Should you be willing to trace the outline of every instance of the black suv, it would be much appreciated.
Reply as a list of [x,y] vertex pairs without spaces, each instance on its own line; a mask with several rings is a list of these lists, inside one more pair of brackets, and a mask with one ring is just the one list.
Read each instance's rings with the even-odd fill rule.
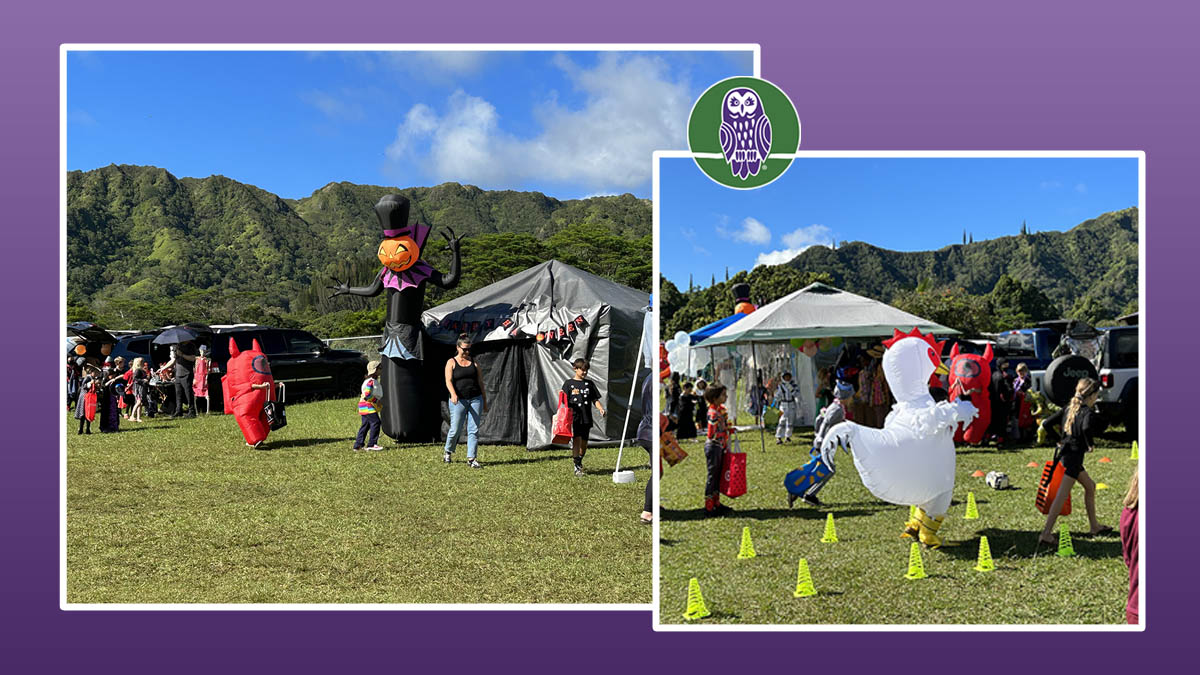
[[[205,328],[189,325],[198,334],[197,343],[211,347],[215,372],[209,374],[210,399],[216,409],[222,402],[220,377],[225,373],[229,355],[228,344],[231,336],[241,350],[249,349],[254,339],[258,341],[269,360],[274,378],[286,384],[288,397],[322,394],[355,394],[365,375],[367,360],[360,352],[331,349],[310,333],[301,330],[273,328],[255,325]],[[115,356],[124,356],[128,364],[136,357],[146,358],[155,369],[170,359],[169,346],[152,344],[160,330],[121,337],[111,352]]]

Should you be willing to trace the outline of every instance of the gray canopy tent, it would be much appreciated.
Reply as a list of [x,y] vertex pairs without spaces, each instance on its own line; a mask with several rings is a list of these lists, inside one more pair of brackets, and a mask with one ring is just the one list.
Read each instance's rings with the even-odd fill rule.
[[[638,348],[650,295],[556,261],[548,261],[423,312],[422,323],[432,339],[449,347],[461,332],[469,335],[473,343],[472,351],[482,370],[490,409],[480,428],[481,443],[523,444],[532,449],[551,446],[553,420],[562,383],[573,376],[572,360],[583,356],[590,362],[589,378],[597,384],[607,415],[596,415],[590,438],[594,442],[617,441],[635,436],[640,414],[627,417],[639,355]],[[640,411],[640,386],[631,407]]]
[[768,373],[792,372],[799,389],[800,411],[795,422],[800,425],[811,425],[815,417],[816,370],[813,359],[800,353],[793,341],[892,337],[893,328],[906,332],[915,327],[926,333],[949,336],[957,331],[880,302],[820,283],[813,283],[758,309],[741,320],[728,326],[695,347],[711,363],[715,379],[730,387],[732,401],[735,406],[755,386],[754,377],[745,378],[749,383],[747,392],[739,392],[738,383],[743,380],[743,370],[764,370]]

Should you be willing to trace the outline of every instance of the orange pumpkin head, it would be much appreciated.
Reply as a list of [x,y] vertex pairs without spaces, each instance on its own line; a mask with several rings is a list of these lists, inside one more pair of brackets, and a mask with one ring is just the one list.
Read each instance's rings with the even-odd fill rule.
[[399,272],[409,269],[420,259],[420,249],[416,241],[408,236],[398,236],[384,239],[378,249],[378,258],[384,266],[395,272]]

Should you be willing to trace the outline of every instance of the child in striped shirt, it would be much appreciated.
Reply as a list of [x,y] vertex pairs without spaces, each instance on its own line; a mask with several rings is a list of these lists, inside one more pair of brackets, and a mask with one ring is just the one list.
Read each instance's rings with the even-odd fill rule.
[[369,445],[365,446],[366,451],[379,451],[384,449],[377,444],[381,424],[379,414],[379,400],[382,396],[382,390],[378,381],[378,372],[381,361],[375,360],[368,363],[366,377],[362,385],[358,407],[361,423],[352,449],[356,451],[364,449],[364,443],[369,433]]

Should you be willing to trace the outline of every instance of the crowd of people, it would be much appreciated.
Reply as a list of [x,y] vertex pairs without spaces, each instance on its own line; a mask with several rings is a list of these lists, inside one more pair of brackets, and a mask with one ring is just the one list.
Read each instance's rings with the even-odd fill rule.
[[[818,371],[818,396],[821,406],[815,421],[807,465],[787,477],[807,471],[803,490],[788,493],[789,508],[798,498],[814,506],[823,505],[817,495],[836,472],[827,437],[831,429],[848,420],[858,419],[858,425],[881,428],[894,403],[880,367],[879,358],[851,360],[856,367],[832,367]],[[1067,407],[1040,420],[1041,431],[1050,433],[1057,442],[1053,461],[1062,464],[1064,474],[1050,505],[1037,543],[1055,546],[1054,526],[1076,482],[1082,485],[1090,535],[1110,534],[1114,528],[1099,521],[1096,505],[1097,485],[1084,468],[1084,457],[1094,449],[1096,438],[1108,425],[1097,408],[1101,385],[1093,378],[1081,378]],[[694,385],[675,373],[664,383],[667,427],[679,439],[695,438],[703,420],[706,466],[703,503],[704,516],[721,516],[733,510],[721,501],[721,481],[724,459],[736,431],[725,405],[729,397],[725,387],[698,380]],[[1005,359],[994,359],[991,377],[991,416],[987,439],[999,446],[1030,439],[1038,426],[1032,407],[1046,414],[1045,401],[1033,401],[1029,368],[1022,362],[1011,372]],[[781,412],[775,435],[777,445],[792,440],[792,417],[799,397],[790,373],[784,373],[776,382],[764,382],[759,372],[756,380],[748,389],[747,409],[762,426],[764,409],[774,405]],[[1129,571],[1129,588],[1126,615],[1128,623],[1138,622],[1138,476],[1135,470],[1124,498],[1119,528],[1123,555]],[[945,376],[934,376],[929,385],[930,398],[945,402],[949,386]]]
[[135,357],[130,364],[121,356],[106,356],[100,364],[81,355],[70,355],[66,362],[66,408],[79,421],[78,434],[90,434],[92,422],[98,421],[98,430],[103,433],[119,432],[121,422],[141,423],[144,416],[150,418],[165,415],[175,418],[197,416],[196,400],[205,401],[205,413],[210,412],[208,375],[215,370],[208,347],[188,342],[172,346],[170,360],[156,370],[143,357]]

